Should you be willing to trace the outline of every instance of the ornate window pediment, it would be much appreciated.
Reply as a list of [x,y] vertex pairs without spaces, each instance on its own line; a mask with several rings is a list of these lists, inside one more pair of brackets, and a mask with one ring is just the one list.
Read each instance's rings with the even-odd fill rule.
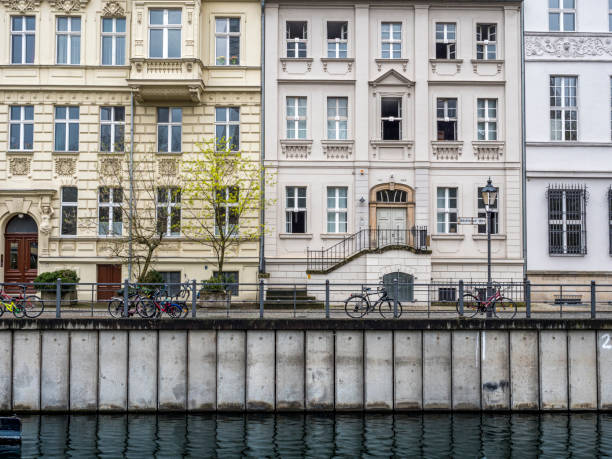
[[89,2],[89,0],[50,0],[51,6],[53,10],[65,13],[73,13],[85,8]]
[[103,5],[102,16],[105,17],[125,17],[125,8],[123,2],[119,1],[108,1]]
[[0,1],[7,9],[24,13],[33,11],[40,6],[41,0],[0,0]]
[[411,80],[405,77],[395,70],[391,69],[376,79],[370,82],[370,86],[406,86],[410,87],[414,86],[414,82]]

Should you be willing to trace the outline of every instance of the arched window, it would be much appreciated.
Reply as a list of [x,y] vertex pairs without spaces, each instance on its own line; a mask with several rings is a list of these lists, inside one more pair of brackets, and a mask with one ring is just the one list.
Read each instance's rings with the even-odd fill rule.
[[6,234],[31,233],[37,233],[38,231],[37,224],[31,216],[24,214],[19,214],[11,219],[8,223],[6,227]]
[[407,203],[407,195],[406,191],[402,190],[395,190],[383,189],[385,190],[380,190],[376,192],[376,201],[379,203]]
[[414,277],[409,274],[401,272],[392,272],[383,276],[383,284],[390,298],[395,299],[396,291],[395,283],[396,279],[398,284],[397,289],[397,297],[398,301],[405,302],[414,301]]

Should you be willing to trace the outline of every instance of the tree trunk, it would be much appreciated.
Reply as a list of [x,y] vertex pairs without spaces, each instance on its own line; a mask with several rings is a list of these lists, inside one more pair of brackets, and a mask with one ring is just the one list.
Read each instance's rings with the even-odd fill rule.
[[143,280],[148,272],[151,261],[155,248],[153,248],[149,246],[147,256],[144,263],[143,267],[140,273],[140,275],[138,279],[138,282],[143,282]]

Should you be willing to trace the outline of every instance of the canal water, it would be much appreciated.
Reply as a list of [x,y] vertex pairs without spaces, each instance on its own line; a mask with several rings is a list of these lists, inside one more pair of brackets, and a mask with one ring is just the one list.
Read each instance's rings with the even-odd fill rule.
[[491,458],[588,458],[612,456],[612,414],[476,414],[353,414],[317,415],[313,414],[243,415],[61,415],[23,416],[23,441],[21,450],[0,445],[0,457],[152,458],[207,457],[227,458],[240,457],[324,458],[333,457],[351,458],[362,457]]

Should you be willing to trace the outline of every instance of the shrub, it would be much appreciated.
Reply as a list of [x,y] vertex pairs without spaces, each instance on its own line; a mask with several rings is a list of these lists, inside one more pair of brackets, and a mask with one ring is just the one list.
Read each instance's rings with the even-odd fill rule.
[[50,272],[40,273],[34,280],[35,289],[47,293],[56,291],[56,285],[48,285],[49,283],[56,284],[57,279],[61,279],[62,284],[61,291],[62,295],[71,292],[76,291],[76,285],[64,285],[65,283],[70,284],[77,284],[81,279],[77,276],[76,271],[67,269]]
[[203,281],[203,286],[199,293],[223,293],[227,290],[223,284],[228,281],[226,281],[225,276],[219,275],[210,277],[208,280]]

